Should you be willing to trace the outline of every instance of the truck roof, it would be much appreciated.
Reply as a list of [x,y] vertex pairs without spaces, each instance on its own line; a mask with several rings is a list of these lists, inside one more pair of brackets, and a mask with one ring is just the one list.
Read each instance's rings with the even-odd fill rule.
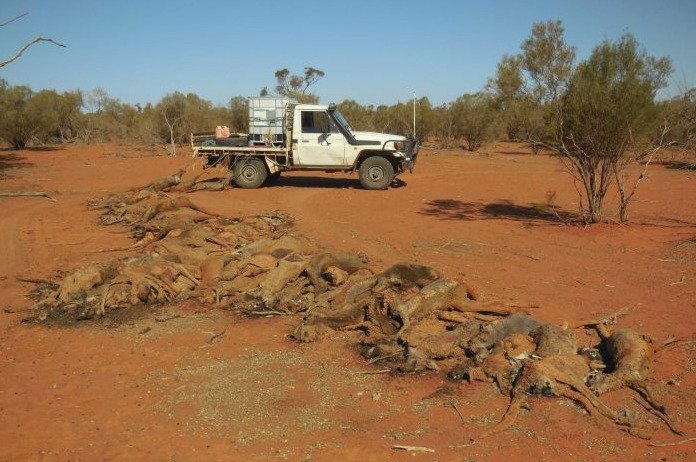
[[329,105],[324,105],[304,104],[298,104],[295,108],[302,110],[327,110],[328,106]]

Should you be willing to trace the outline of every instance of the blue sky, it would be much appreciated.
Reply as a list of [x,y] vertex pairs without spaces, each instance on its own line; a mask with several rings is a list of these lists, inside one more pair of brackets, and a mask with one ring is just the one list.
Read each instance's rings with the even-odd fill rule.
[[0,69],[0,77],[15,85],[24,84],[36,89],[49,88],[60,90],[104,88],[114,97],[130,103],[155,102],[165,94],[174,91],[193,92],[216,103],[226,103],[232,95],[256,95],[261,87],[274,85],[274,70],[285,67],[300,73],[306,65],[323,69],[327,74],[314,89],[324,103],[351,98],[365,104],[388,104],[409,99],[412,90],[438,104],[452,100],[462,93],[480,90],[504,53],[516,53],[534,22],[561,18],[566,29],[566,42],[576,46],[579,58],[586,58],[596,44],[605,39],[615,40],[627,32],[633,33],[651,55],[671,56],[675,70],[668,89],[661,96],[673,96],[685,87],[696,87],[696,0],[574,1],[437,1],[348,0],[248,1],[46,0],[1,0],[0,22],[27,11],[31,15],[0,29],[0,57],[10,56],[21,44],[39,33],[67,44],[66,50],[47,44],[36,44],[18,61]]

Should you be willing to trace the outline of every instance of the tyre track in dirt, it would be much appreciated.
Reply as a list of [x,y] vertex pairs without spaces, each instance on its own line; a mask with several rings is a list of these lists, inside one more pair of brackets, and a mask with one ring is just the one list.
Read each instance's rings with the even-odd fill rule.
[[50,205],[38,203],[34,200],[19,199],[10,203],[2,204],[3,212],[0,218],[0,287],[4,295],[3,300],[4,307],[14,307],[27,303],[22,289],[18,284],[17,277],[43,277],[47,276],[44,269],[35,263],[37,259],[42,262],[50,261],[50,247],[46,245],[48,237],[40,229],[41,216],[45,216],[50,210]]
[[26,240],[27,236],[26,231],[26,223],[33,221],[36,210],[42,207],[38,205],[31,205],[30,200],[19,199],[10,203],[6,203],[2,204],[3,212],[0,218],[0,257],[0,278],[5,278],[17,276],[17,269],[23,267],[28,269],[29,263]]

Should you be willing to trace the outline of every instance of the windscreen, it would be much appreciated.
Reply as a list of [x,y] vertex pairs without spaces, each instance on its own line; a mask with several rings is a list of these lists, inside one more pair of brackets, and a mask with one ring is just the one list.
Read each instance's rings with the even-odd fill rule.
[[343,127],[352,132],[354,130],[353,129],[349,123],[340,111],[336,110],[332,112],[337,122],[343,126]]

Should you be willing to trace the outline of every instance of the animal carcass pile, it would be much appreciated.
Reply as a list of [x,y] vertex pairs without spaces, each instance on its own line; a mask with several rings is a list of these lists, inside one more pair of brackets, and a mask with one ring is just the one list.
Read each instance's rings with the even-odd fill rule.
[[[643,397],[647,409],[673,428],[663,407],[654,402],[646,383],[652,372],[654,349],[648,337],[629,329],[619,329],[610,334],[602,322],[580,323],[572,329],[538,322],[527,309],[482,299],[463,281],[443,278],[435,269],[412,263],[400,263],[378,272],[368,264],[366,256],[340,251],[327,251],[291,231],[292,219],[281,211],[240,218],[224,218],[195,204],[185,196],[163,192],[182,187],[181,172],[139,190],[114,196],[92,205],[103,209],[102,222],[128,224],[136,243],[122,250],[126,256],[80,268],[39,294],[30,320],[41,322],[57,318],[78,320],[106,316],[125,308],[142,308],[194,298],[209,305],[253,315],[296,314],[300,320],[292,335],[298,341],[313,342],[338,329],[353,337],[360,352],[371,364],[379,362],[403,373],[445,370],[452,380],[478,380],[495,382],[500,391],[512,399],[503,421],[485,434],[503,431],[514,422],[522,405],[530,396],[565,397],[609,419],[633,435],[645,437],[649,434],[646,425],[604,404],[597,396],[620,387],[632,387]],[[598,333],[596,345],[578,345],[574,329],[595,329]],[[194,180],[182,189],[192,188]]]

